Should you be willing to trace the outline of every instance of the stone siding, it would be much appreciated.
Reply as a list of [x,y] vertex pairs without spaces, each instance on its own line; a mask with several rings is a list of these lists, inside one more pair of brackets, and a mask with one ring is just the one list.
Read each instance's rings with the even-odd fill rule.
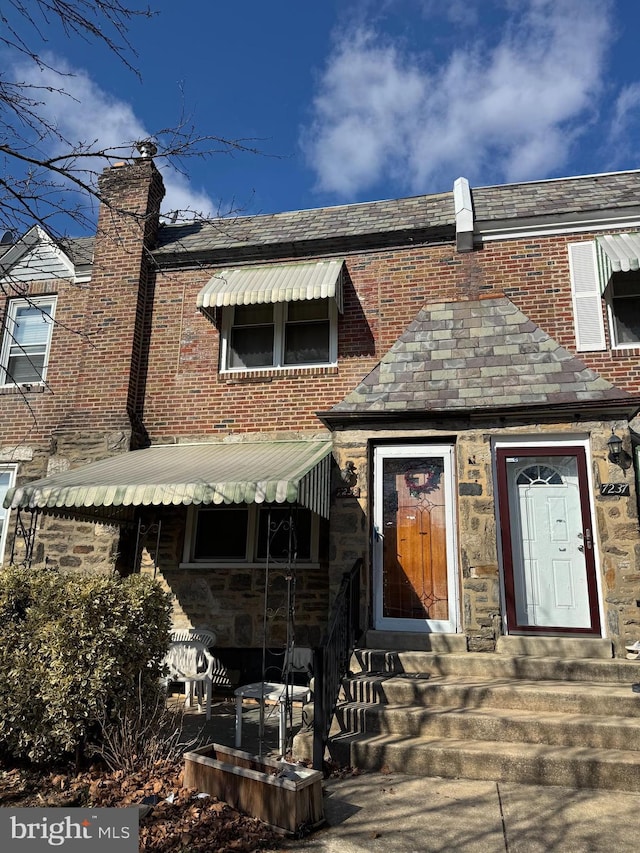
[[[334,454],[340,469],[350,460],[356,464],[360,496],[333,503],[331,524],[331,581],[334,588],[356,553],[364,553],[367,563],[365,594],[367,610],[372,606],[370,534],[365,512],[372,502],[368,489],[374,473],[369,470],[370,442],[392,439],[400,444],[418,439],[433,443],[454,441],[456,446],[457,506],[457,556],[459,561],[461,630],[467,635],[470,651],[492,651],[498,634],[503,633],[498,546],[500,535],[497,519],[492,442],[521,436],[523,445],[531,441],[589,438],[592,496],[595,509],[596,550],[599,592],[602,600],[604,630],[614,643],[617,656],[624,656],[624,645],[640,638],[640,587],[637,502],[634,479],[630,470],[625,471],[608,460],[606,443],[611,431],[610,423],[588,422],[579,425],[556,422],[537,426],[517,425],[509,428],[488,424],[476,429],[451,424],[451,429],[422,428],[377,429],[373,438],[371,431],[346,430],[335,434]],[[600,495],[600,482],[627,482],[630,487],[630,497],[605,497]],[[618,433],[625,432],[627,451],[630,451],[628,432],[616,423]]]

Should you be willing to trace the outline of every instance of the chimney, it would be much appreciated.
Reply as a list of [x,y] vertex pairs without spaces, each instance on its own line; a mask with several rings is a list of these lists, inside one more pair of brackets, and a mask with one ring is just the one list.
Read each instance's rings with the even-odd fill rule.
[[150,156],[144,156],[129,162],[116,164],[105,170],[99,178],[98,187],[101,201],[95,238],[93,267],[86,321],[87,342],[85,346],[82,375],[78,387],[74,419],[84,418],[82,422],[89,429],[103,429],[110,435],[122,431],[126,450],[140,443],[135,436],[141,422],[149,327],[155,283],[155,273],[149,252],[156,243],[161,203],[165,192],[161,175]]

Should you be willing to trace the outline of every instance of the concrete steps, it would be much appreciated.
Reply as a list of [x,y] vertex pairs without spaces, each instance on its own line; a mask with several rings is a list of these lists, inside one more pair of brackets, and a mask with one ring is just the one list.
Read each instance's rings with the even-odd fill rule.
[[351,663],[351,672],[356,673],[378,673],[419,674],[431,676],[467,676],[481,678],[489,678],[573,681],[616,682],[628,684],[640,678],[640,668],[637,662],[619,659],[568,659],[469,652],[445,654],[426,652],[361,649],[355,651]]
[[[535,645],[536,654],[511,654],[535,648],[519,641],[505,646],[498,653],[444,652],[440,650],[360,649],[353,654],[351,677],[345,681],[342,698],[335,716],[329,747],[332,758],[340,764],[371,770],[386,768],[392,771],[435,776],[640,791],[640,694],[633,691],[633,685],[640,681],[640,667],[636,662],[607,658],[553,657],[547,644]],[[581,651],[568,643],[563,651]]]

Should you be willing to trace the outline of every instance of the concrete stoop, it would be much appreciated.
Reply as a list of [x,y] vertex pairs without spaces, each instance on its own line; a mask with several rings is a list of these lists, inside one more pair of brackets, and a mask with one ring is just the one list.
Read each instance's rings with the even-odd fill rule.
[[[633,685],[640,681],[640,663],[610,658],[597,643],[582,650],[577,641],[527,644],[518,637],[494,653],[468,653],[446,643],[435,649],[361,648],[354,653],[351,666],[352,674],[345,682],[332,729],[329,746],[330,758],[344,766],[431,776],[633,791],[640,791],[640,693],[634,692]],[[587,658],[576,655],[585,649],[595,656]],[[569,653],[566,657],[549,655],[550,651]]]

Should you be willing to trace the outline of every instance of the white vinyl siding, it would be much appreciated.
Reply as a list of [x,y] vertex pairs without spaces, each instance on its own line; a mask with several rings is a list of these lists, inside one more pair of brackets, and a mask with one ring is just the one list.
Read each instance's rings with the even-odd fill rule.
[[570,244],[568,248],[576,341],[576,347],[579,352],[606,350],[606,341],[599,281],[597,267],[595,245],[593,241]]

